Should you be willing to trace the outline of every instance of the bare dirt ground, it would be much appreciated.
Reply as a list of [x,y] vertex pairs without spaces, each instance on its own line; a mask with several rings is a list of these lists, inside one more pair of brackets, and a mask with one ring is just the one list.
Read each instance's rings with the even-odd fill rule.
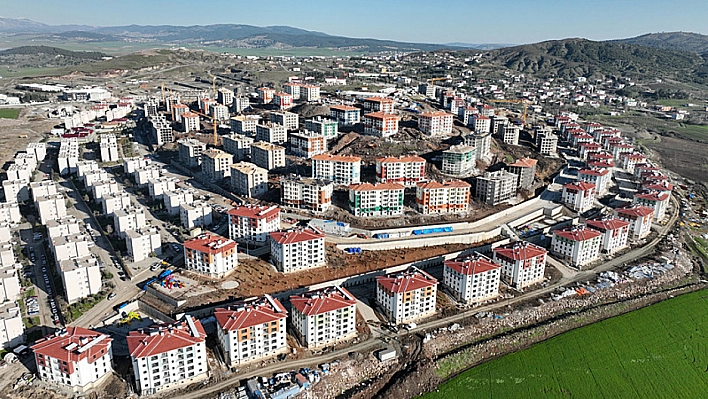
[[708,183],[708,151],[706,144],[696,142],[673,137],[659,136],[658,140],[651,142],[646,142],[646,146],[654,152],[653,158],[656,159],[668,169],[686,178],[706,184]]
[[22,110],[18,119],[0,119],[0,166],[12,160],[16,152],[21,151],[25,151],[27,145],[31,142],[35,142],[40,140],[60,121],[46,118],[36,114],[27,108]]

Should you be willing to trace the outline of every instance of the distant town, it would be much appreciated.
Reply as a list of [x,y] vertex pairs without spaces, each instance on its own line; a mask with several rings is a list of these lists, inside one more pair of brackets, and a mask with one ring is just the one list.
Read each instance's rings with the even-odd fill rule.
[[[476,60],[439,53],[329,58],[228,56],[230,71],[205,71],[187,82],[168,78],[117,82],[72,85],[39,79],[16,84],[16,90],[44,95],[51,100],[27,104],[12,96],[0,95],[0,102],[51,120],[53,126],[6,160],[0,216],[0,334],[9,384],[2,393],[52,392],[50,397],[119,397],[232,398],[355,397],[383,376],[423,352],[438,354],[479,337],[506,322],[518,326],[574,308],[576,301],[669,284],[692,274],[691,256],[676,234],[677,221],[701,225],[707,216],[693,182],[661,168],[641,143],[614,127],[585,118],[563,107],[606,107],[612,114],[638,107],[677,121],[689,116],[687,111],[622,96],[615,92],[634,82],[628,78],[543,80],[507,73],[500,78],[476,78],[468,72],[421,78],[396,72],[404,65],[463,65]],[[283,74],[282,80],[254,86],[243,71],[246,65]]]

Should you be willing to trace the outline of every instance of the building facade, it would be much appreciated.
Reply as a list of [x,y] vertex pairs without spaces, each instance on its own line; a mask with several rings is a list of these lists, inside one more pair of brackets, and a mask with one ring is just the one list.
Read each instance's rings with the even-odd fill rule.
[[285,273],[324,266],[326,264],[325,255],[324,233],[317,229],[308,227],[286,231],[279,231],[271,232],[269,236],[270,250],[271,260],[278,271]]
[[501,266],[501,278],[517,289],[523,289],[543,281],[544,277],[547,255],[547,250],[534,244],[524,241],[521,241],[498,247],[493,249],[493,261]]
[[232,240],[210,232],[206,232],[184,242],[184,252],[185,268],[194,272],[205,275],[211,278],[220,278],[228,274],[234,270],[238,263],[238,255],[236,242]]
[[476,252],[474,254],[461,258],[445,261],[443,269],[443,283],[458,301],[468,305],[477,304],[497,297],[499,293],[500,275],[501,266],[493,262],[488,258]]
[[333,286],[296,295],[290,297],[292,308],[291,321],[295,334],[304,346],[311,349],[326,346],[352,338],[356,336],[356,298],[345,289],[338,286]]
[[276,206],[262,206],[246,205],[244,206],[237,206],[228,211],[229,219],[229,233],[231,239],[241,242],[251,243],[259,245],[264,245],[267,241],[270,233],[280,229],[280,208]]
[[391,323],[396,325],[412,322],[432,315],[436,312],[437,279],[425,272],[414,267],[399,273],[376,277],[376,302],[382,312]]
[[335,184],[357,184],[361,182],[361,158],[356,156],[345,156],[326,154],[322,154],[312,157],[312,177],[318,179],[324,179],[332,181]]

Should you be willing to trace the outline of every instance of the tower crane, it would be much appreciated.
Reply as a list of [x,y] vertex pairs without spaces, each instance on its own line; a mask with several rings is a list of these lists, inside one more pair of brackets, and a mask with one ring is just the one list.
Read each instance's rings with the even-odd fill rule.
[[529,101],[524,99],[495,99],[493,100],[488,100],[488,102],[493,103],[514,103],[523,104],[523,110],[521,118],[521,120],[524,126],[526,126],[527,114],[528,107]]
[[216,117],[205,114],[198,111],[191,110],[189,111],[199,115],[212,120],[213,126],[213,144],[216,148],[218,145],[217,120]]

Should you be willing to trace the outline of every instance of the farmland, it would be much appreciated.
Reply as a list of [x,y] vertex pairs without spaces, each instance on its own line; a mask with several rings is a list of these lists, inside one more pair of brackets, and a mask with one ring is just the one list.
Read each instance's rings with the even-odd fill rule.
[[483,397],[564,397],[591,398],[598,397],[633,398],[656,397],[699,397],[708,387],[708,351],[705,345],[708,322],[708,290],[702,290],[665,301],[652,306],[569,332],[522,351],[505,356],[469,370],[439,387],[439,391],[426,394],[423,399]]
[[9,108],[5,109],[0,109],[0,118],[11,119],[17,119],[19,116],[21,109],[16,109]]

